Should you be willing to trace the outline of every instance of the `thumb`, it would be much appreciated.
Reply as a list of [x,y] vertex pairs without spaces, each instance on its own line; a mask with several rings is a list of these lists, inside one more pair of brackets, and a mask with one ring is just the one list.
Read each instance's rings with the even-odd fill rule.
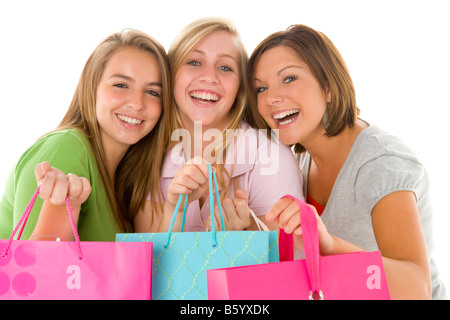
[[235,192],[235,196],[244,200],[248,200],[249,194],[247,190],[240,189],[236,189]]
[[42,162],[35,166],[35,174],[36,180],[38,184],[39,185],[44,178],[47,173],[48,172],[52,169],[51,168],[50,164],[46,161]]

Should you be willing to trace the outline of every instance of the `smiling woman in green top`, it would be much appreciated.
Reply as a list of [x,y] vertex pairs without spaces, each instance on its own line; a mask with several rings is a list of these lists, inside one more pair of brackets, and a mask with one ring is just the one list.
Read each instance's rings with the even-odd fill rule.
[[134,217],[145,201],[146,196],[150,191],[158,200],[159,192],[159,173],[165,147],[164,143],[170,140],[164,136],[164,116],[170,96],[166,54],[162,46],[146,34],[132,29],[128,29],[112,35],[99,44],[86,63],[69,109],[57,129],[41,138],[23,154],[13,169],[7,180],[4,193],[0,203],[0,238],[8,238],[36,189],[37,185],[41,186],[40,195],[42,199],[37,200],[23,234],[23,238],[46,235],[56,236],[63,240],[73,239],[64,198],[69,195],[74,217],[77,222],[81,240],[114,241],[116,232],[131,232]]

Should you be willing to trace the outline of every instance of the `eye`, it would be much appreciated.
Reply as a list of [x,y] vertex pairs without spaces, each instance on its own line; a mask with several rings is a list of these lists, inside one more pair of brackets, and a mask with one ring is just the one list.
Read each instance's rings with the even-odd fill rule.
[[150,89],[145,91],[146,93],[151,95],[155,97],[160,97],[160,93],[156,91]]
[[284,83],[290,83],[298,79],[297,78],[296,76],[288,76],[283,79]]
[[200,63],[198,61],[194,60],[190,61],[189,61],[186,63],[192,66],[200,66]]
[[116,83],[118,84],[114,84],[113,86],[119,88],[127,88],[129,87],[125,84],[121,83]]
[[256,91],[256,94],[258,94],[263,92],[267,90],[267,87],[261,86],[259,87],[257,87],[255,91]]
[[218,68],[220,69],[218,70],[220,70],[228,72],[232,72],[233,71],[230,67],[226,66],[222,66]]

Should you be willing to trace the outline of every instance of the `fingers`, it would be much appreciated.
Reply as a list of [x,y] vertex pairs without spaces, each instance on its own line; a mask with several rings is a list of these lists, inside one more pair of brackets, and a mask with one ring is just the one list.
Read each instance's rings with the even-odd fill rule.
[[272,207],[266,215],[266,219],[269,221],[274,221],[278,223],[279,228],[283,228],[286,233],[291,233],[293,232],[298,235],[302,234],[300,213],[299,208],[295,201],[287,198],[282,198]]
[[84,177],[79,177],[74,174],[68,174],[67,176],[68,184],[68,188],[67,195],[71,201],[71,202],[82,203],[87,200],[91,190],[91,186],[88,180]]
[[40,183],[45,176],[47,172],[51,171],[51,167],[49,163],[45,161],[45,162],[40,163],[37,165],[36,165],[34,170],[35,172],[36,180],[38,183],[39,186],[40,184]]
[[[222,225],[220,219],[220,214],[218,208],[218,206],[215,206],[214,209],[214,221],[215,229],[216,231],[220,231],[223,230]],[[205,230],[208,231],[212,230],[211,221],[211,216],[210,214],[204,224]],[[225,217],[223,216],[224,218],[225,230],[228,230],[229,228],[226,222],[225,221]]]
[[239,218],[239,222],[242,229],[246,228],[250,225],[251,221],[251,217],[250,210],[248,203],[248,199],[249,195],[248,191],[239,189],[237,189],[235,193],[235,198],[233,199],[233,203],[237,217]]
[[[194,157],[185,164],[188,164],[195,165],[203,174],[205,178],[208,178],[208,162],[206,162],[206,160],[201,157]],[[214,170],[214,167],[211,168]]]
[[69,184],[65,175],[59,174],[55,174],[52,170],[45,175],[45,176],[42,182],[39,194],[44,200],[48,200],[56,205],[61,205],[65,203],[65,198],[67,194],[68,190]]
[[56,205],[64,205],[65,203],[66,195],[68,197],[72,205],[80,204],[86,201],[91,191],[91,186],[89,182],[86,178],[82,177],[81,178],[74,174],[70,174],[66,175],[61,171],[50,166],[48,162],[39,163],[35,168],[35,174],[37,182],[40,187],[39,195],[42,199],[47,200]]
[[82,185],[82,192],[80,193],[79,200],[82,204],[83,203],[87,200],[89,196],[91,191],[91,187],[90,183],[88,179],[84,177],[81,177]]
[[53,171],[49,171],[38,182],[39,184],[40,182],[40,189],[39,194],[41,198],[45,200],[49,200],[51,198],[56,180],[56,177],[54,172]]
[[[223,218],[226,230],[243,230],[250,226],[251,220],[250,209],[248,205],[248,192],[244,190],[236,190],[234,199],[226,198],[222,201],[222,208]],[[217,205],[215,208],[215,220],[218,226],[220,225],[220,215]]]
[[177,173],[173,180],[176,193],[180,194],[184,194],[188,193],[189,194],[200,186],[206,183],[207,179],[202,172],[197,166],[193,165],[186,166],[182,171]]
[[67,196],[68,196],[70,200],[77,199],[80,195],[83,189],[83,185],[81,179],[77,176],[73,174],[68,174],[67,177],[68,183],[68,187]]
[[194,161],[197,159],[203,159],[201,158],[195,158],[188,162],[179,170],[177,172],[169,187],[167,199],[172,205],[178,198],[179,194],[189,194],[189,201],[193,201],[198,199],[204,195],[207,189],[208,185],[208,168],[206,162],[202,162],[197,164]]
[[278,222],[280,215],[280,214],[294,201],[288,198],[282,198],[276,202],[273,206],[266,214],[266,219],[269,221],[273,221]]

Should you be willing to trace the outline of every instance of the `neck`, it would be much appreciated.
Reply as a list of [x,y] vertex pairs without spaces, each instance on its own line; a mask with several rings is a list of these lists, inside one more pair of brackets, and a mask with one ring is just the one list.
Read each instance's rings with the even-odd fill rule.
[[114,183],[116,170],[120,162],[128,149],[128,147],[125,147],[115,148],[108,144],[103,144],[104,153],[108,175],[113,183]]
[[326,205],[331,194],[336,179],[348,156],[359,133],[364,127],[356,124],[354,128],[346,128],[339,135],[332,137],[321,136],[311,148],[306,147],[311,156],[310,169],[308,175],[308,183],[307,188],[310,195],[315,201],[324,206]]
[[352,148],[354,142],[359,134],[368,125],[358,120],[353,128],[346,127],[339,135],[333,137],[329,137],[322,135],[316,139],[313,143],[308,146],[305,146],[310,154],[312,159],[318,168],[337,168],[341,168],[348,156]]

